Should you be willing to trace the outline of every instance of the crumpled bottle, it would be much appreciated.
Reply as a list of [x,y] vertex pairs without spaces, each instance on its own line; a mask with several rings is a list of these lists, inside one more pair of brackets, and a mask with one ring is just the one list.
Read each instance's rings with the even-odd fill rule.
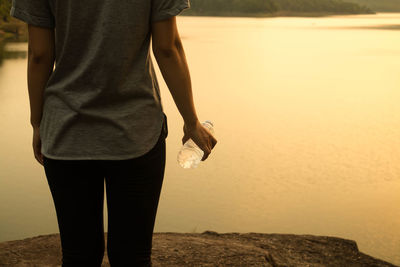
[[[203,151],[196,145],[192,139],[188,139],[182,147],[178,154],[177,159],[179,164],[184,168],[197,168],[197,167],[201,160],[204,154],[204,151]],[[202,126],[207,128],[213,135],[214,133],[214,127],[213,123],[209,120],[207,120],[202,123]]]

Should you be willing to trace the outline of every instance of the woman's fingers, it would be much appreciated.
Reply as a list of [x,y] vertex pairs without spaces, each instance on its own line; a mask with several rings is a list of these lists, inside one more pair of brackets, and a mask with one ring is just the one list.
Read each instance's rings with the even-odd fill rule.
[[35,157],[38,162],[42,165],[43,165],[43,156],[44,155],[40,154],[41,155],[35,154]]
[[182,139],[182,145],[185,144],[186,141],[190,139],[189,138],[187,135],[184,135]]
[[37,142],[36,145],[34,148],[34,154],[37,161],[42,165],[43,165],[43,154],[42,156],[40,149],[41,151],[40,143],[38,144]]
[[203,148],[205,149],[202,149],[204,153],[204,155],[202,159],[202,161],[206,160],[209,156],[211,154],[212,150],[214,147],[216,143],[216,139],[211,135],[210,134],[211,138],[208,138],[208,140],[207,145]]
[[208,157],[211,152],[211,148],[210,150],[208,147],[203,150],[204,154],[202,160],[203,161],[205,161]]
[[191,138],[194,142],[204,153],[204,154],[201,160],[203,161],[207,159],[215,146],[217,144],[217,140],[216,139],[212,134],[209,129],[206,128],[199,124],[196,128],[191,129],[190,131],[184,127],[183,126],[184,134],[184,135],[182,139],[182,144],[183,144],[188,140]]
[[39,128],[34,128],[33,131],[33,140],[32,142],[34,154],[35,159],[42,165],[43,165],[43,156],[41,152],[41,143],[40,132]]

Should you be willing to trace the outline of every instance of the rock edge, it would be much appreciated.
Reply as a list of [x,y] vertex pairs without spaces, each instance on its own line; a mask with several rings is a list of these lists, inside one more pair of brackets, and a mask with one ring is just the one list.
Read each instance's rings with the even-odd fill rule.
[[[259,267],[308,266],[312,267],[331,266],[373,266],[377,267],[384,266],[397,266],[360,252],[355,241],[336,237],[326,236],[262,233],[218,233],[211,230],[199,233],[156,232],[153,236],[152,261],[153,266],[255,266]],[[61,257],[60,236],[57,234],[41,235],[20,240],[8,241],[0,243],[0,266],[61,266]],[[102,266],[109,266],[106,249]],[[105,240],[107,245],[107,233],[105,233]]]

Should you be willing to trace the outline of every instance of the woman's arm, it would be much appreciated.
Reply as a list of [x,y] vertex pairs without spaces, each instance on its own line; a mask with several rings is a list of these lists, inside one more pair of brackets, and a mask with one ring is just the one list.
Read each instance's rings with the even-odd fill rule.
[[176,21],[176,17],[174,16],[167,19],[152,23],[152,44],[153,52],[165,81],[172,95],[176,105],[184,120],[184,135],[181,142],[184,143],[190,138],[203,150],[204,154],[202,161],[206,160],[217,142],[213,135],[204,127],[200,123],[196,113],[194,104],[189,71],[184,51],[177,28]]
[[195,125],[198,121],[197,115],[195,109],[192,92],[190,75],[184,51],[177,28],[175,15],[170,18],[165,20],[154,22],[152,25],[152,46],[153,52],[161,72],[179,111],[186,125],[191,126]]
[[33,128],[39,128],[42,115],[43,103],[43,95],[44,89],[53,70],[55,57],[55,42],[54,29],[39,27],[28,24],[29,39],[28,42],[28,56],[27,77],[31,114],[30,121]]

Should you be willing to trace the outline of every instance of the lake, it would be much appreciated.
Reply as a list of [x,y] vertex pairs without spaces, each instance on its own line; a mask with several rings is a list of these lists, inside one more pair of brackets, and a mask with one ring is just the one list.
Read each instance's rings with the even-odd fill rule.
[[[181,143],[183,122],[158,68],[157,72],[165,112],[168,116],[169,132],[167,139],[167,163],[154,232],[202,232],[206,230],[221,232],[244,232],[285,233],[336,236],[356,241],[361,252],[400,265],[400,13],[379,13],[375,15],[358,15],[311,18],[287,17],[263,18],[187,17],[179,16],[177,20],[191,74],[194,99],[199,120],[213,120],[218,144],[205,162],[196,169],[181,169],[176,159]],[[33,156],[26,72],[27,43],[7,43],[4,47],[6,57],[0,66],[0,242],[59,232],[55,210],[42,165],[38,164]],[[104,206],[105,228],[107,232],[107,210]]]

